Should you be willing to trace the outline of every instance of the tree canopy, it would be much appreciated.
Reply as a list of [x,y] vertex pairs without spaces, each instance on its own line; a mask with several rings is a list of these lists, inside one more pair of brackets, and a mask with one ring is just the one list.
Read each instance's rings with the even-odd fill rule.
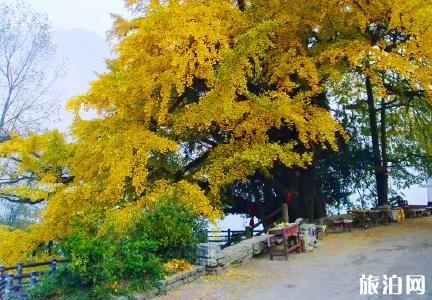
[[[350,1],[323,0],[319,1],[265,1],[197,0],[171,1],[127,1],[140,16],[132,20],[117,18],[112,34],[119,41],[115,48],[116,58],[107,62],[108,71],[93,82],[88,92],[71,100],[68,107],[76,114],[70,143],[56,131],[24,138],[16,136],[0,147],[0,153],[18,164],[17,171],[10,178],[34,178],[31,185],[13,185],[1,189],[4,195],[15,201],[47,202],[41,224],[32,225],[30,231],[9,231],[11,239],[26,234],[22,258],[43,242],[66,239],[75,231],[76,220],[97,224],[100,235],[112,224],[119,232],[133,225],[134,217],[143,210],[150,210],[158,200],[167,195],[175,201],[212,220],[220,216],[223,191],[240,183],[253,182],[254,177],[273,179],[278,169],[306,168],[313,164],[316,150],[338,151],[341,139],[347,141],[348,135],[330,112],[334,99],[328,96],[327,85],[339,82],[348,74],[355,73],[368,82],[377,97],[393,97],[394,91],[387,86],[387,79],[397,73],[412,90],[419,91],[428,99],[431,95],[431,28],[428,16],[432,9],[429,1],[395,1]],[[97,116],[89,120],[82,117],[82,111],[93,111]],[[0,251],[0,262],[8,261],[6,257]],[[9,245],[1,239],[0,249]]]

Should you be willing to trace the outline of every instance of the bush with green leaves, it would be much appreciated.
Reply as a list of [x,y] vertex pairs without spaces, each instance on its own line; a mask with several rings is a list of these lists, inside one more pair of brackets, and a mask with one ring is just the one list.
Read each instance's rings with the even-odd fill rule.
[[158,242],[149,239],[145,232],[140,232],[142,233],[124,238],[125,239],[111,238],[109,236],[99,237],[90,237],[82,235],[77,235],[71,238],[66,245],[65,250],[70,255],[72,262],[69,267],[70,271],[79,275],[84,285],[91,285],[96,286],[102,283],[114,284],[119,279],[132,279],[139,276],[144,279],[153,280],[159,280],[162,276],[162,266],[161,261],[156,255]]
[[185,206],[171,203],[167,200],[163,200],[158,202],[153,212],[141,220],[143,228],[145,228],[150,239],[158,242],[158,248],[157,253],[158,257],[162,257],[166,261],[172,259],[183,259],[190,262],[194,262],[196,253],[197,244],[205,241],[200,233],[206,230],[206,222],[201,218],[196,216],[188,210]]
[[174,258],[194,262],[197,244],[202,241],[197,233],[202,232],[205,228],[205,221],[199,216],[195,215],[183,205],[177,204],[171,199],[161,199],[151,211],[143,211],[140,218],[134,222],[131,230],[123,235],[113,234],[109,230],[102,238],[90,233],[94,230],[76,234],[63,243],[62,250],[72,261],[68,266],[54,281],[53,277],[43,285],[33,290],[33,296],[54,294],[58,297],[73,290],[86,289],[91,297],[103,297],[111,293],[124,293],[124,287],[142,290],[156,285],[157,281],[164,277],[163,268],[163,263]]

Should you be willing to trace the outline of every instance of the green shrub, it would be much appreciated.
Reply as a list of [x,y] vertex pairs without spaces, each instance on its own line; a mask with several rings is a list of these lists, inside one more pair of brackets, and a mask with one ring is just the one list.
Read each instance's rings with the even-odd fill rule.
[[[185,206],[176,203],[170,199],[160,199],[152,210],[143,212],[140,219],[136,220],[131,230],[120,236],[109,230],[104,236],[99,237],[91,233],[97,231],[93,228],[86,228],[86,232],[82,232],[71,237],[62,245],[62,251],[73,260],[65,270],[58,275],[49,279],[41,286],[32,289],[32,299],[48,298],[54,295],[59,299],[88,298],[104,298],[111,294],[119,294],[126,293],[130,289],[142,291],[156,285],[156,282],[163,278],[163,263],[175,258],[194,262],[197,243],[202,241],[197,234],[205,229],[205,222],[199,217],[190,212]],[[79,294],[75,293],[80,290]]]
[[205,221],[198,217],[193,215],[185,206],[177,204],[173,204],[166,200],[162,200],[157,203],[154,212],[141,220],[144,227],[150,239],[157,241],[159,245],[157,252],[158,256],[163,258],[166,261],[172,259],[183,259],[191,262],[195,262],[196,250],[197,244],[204,241],[200,237],[199,233],[204,230],[206,226]]
[[54,275],[52,275],[44,279],[42,283],[34,286],[30,286],[27,290],[29,294],[29,299],[54,299],[58,300],[62,299],[73,300],[102,299],[106,299],[109,293],[97,293],[96,291],[92,290],[90,286],[81,285],[81,280],[73,273],[66,269],[61,269]]
[[162,265],[160,261],[156,256],[157,242],[152,240],[143,232],[142,233],[124,239],[112,238],[108,236],[100,237],[88,237],[81,234],[73,237],[69,240],[65,246],[66,253],[70,255],[72,262],[68,269],[72,272],[78,274],[82,281],[81,284],[96,286],[103,284],[113,285],[119,279],[127,279],[134,278],[139,276],[146,280],[153,281],[159,280],[162,276]]

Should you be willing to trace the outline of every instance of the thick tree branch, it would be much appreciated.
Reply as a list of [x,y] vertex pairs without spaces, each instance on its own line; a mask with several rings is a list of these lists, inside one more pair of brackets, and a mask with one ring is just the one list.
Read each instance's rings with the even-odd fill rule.
[[25,180],[35,180],[35,178],[30,176],[25,176],[15,179],[4,180],[0,180],[0,185],[6,184],[7,185],[11,184],[15,184]]
[[0,199],[2,199],[12,203],[22,204],[26,204],[35,205],[43,202],[47,200],[48,199],[41,199],[33,200],[29,198],[20,198],[20,197],[16,195],[0,193]]
[[180,171],[175,174],[175,178],[177,182],[178,181],[184,178],[189,171],[205,161],[208,157],[210,153],[211,149],[209,149],[203,154],[189,163]]
[[245,0],[237,0],[237,4],[239,9],[243,12],[246,10],[246,5]]

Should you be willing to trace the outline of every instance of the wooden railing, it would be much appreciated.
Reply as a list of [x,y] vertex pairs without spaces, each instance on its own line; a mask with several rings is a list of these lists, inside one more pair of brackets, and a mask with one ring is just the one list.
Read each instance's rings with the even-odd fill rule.
[[[224,248],[233,244],[235,244],[248,237],[248,234],[250,234],[250,231],[246,230],[235,230],[227,229],[229,230],[215,231],[207,231],[207,241],[209,242],[216,243],[220,243],[222,248]],[[254,236],[258,234],[262,231],[256,230],[252,232]]]
[[[282,213],[282,211],[283,207],[280,207],[280,208],[274,211],[265,217],[261,221],[254,225],[251,229],[252,231],[256,231],[254,229],[261,225],[263,225],[263,229],[262,230],[261,229],[259,234],[261,234],[265,232],[266,228],[264,228],[264,226],[263,222],[267,222],[269,219],[273,218],[278,215]],[[276,224],[281,218],[277,219],[275,219]]]
[[[0,265],[0,299],[8,299],[11,292],[20,290],[24,286],[33,285],[39,283],[41,277],[51,274],[54,274],[57,270],[58,264],[67,263],[71,260],[63,259],[60,260],[54,259],[48,262],[28,263],[30,264],[19,263],[15,266],[5,267]],[[25,269],[44,267],[50,267],[45,270],[41,271],[31,271],[26,273]]]
[[[222,245],[220,246],[223,248],[239,242],[250,237],[263,234],[267,228],[264,227],[264,223],[267,223],[271,219],[275,219],[276,222],[280,221],[283,218],[275,218],[282,213],[282,206],[280,208],[274,211],[265,217],[252,227],[248,227],[244,230],[229,230],[231,229],[220,231],[207,231],[207,238],[208,242],[218,243]],[[261,225],[263,225],[263,229],[259,230],[255,230]]]

